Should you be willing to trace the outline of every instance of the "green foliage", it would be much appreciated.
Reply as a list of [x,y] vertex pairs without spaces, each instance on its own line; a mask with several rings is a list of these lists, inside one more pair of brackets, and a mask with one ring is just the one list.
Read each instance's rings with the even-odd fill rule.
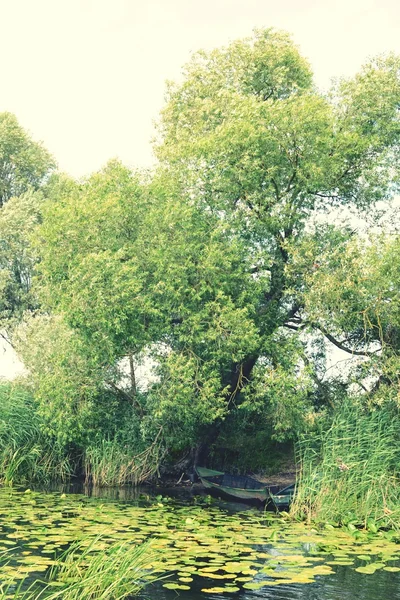
[[309,368],[303,363],[304,355],[301,343],[290,335],[281,335],[271,339],[267,357],[256,365],[253,371],[251,380],[244,390],[244,402],[239,406],[241,410],[256,418],[257,425],[261,427],[269,425],[272,439],[281,442],[298,436],[307,426],[307,422],[314,409],[312,393],[314,389],[313,381]]
[[339,81],[332,91],[332,99],[338,124],[338,142],[337,151],[341,153],[347,165],[343,182],[346,188],[346,194],[352,193],[357,204],[365,208],[380,199],[391,197],[398,188],[398,153],[396,149],[400,132],[398,110],[398,103],[400,88],[399,67],[400,61],[399,56],[393,55],[383,55],[369,61],[353,79]]
[[394,401],[399,403],[399,370],[400,332],[399,328],[400,316],[400,272],[398,260],[400,239],[398,235],[382,233],[362,238],[348,232],[329,227],[318,235],[306,236],[293,254],[293,263],[288,266],[290,277],[294,276],[293,285],[297,287],[301,295],[308,326],[323,333],[332,341],[345,349],[349,352],[364,357],[356,365],[352,373],[352,382],[365,385],[369,392],[370,400],[379,404]]
[[42,429],[42,422],[31,394],[26,388],[21,385],[4,384],[0,385],[0,481],[8,485],[25,482],[36,482],[46,483],[52,480],[64,480],[71,474],[71,468],[66,449],[55,440],[44,435]]
[[29,319],[19,327],[14,336],[16,346],[29,370],[34,385],[35,397],[42,421],[42,425],[48,436],[56,438],[62,446],[71,443],[79,447],[98,429],[99,422],[106,418],[106,412],[102,415],[95,411],[96,400],[104,393],[104,379],[99,366],[88,349],[76,333],[65,325],[60,317],[36,316]]
[[135,241],[140,223],[146,210],[146,202],[139,179],[115,161],[109,164],[102,172],[94,175],[84,185],[57,185],[52,187],[49,200],[44,208],[44,221],[36,240],[41,256],[40,274],[52,287],[42,289],[42,299],[47,307],[63,313],[70,324],[80,330],[82,336],[95,343],[97,353],[111,362],[116,352],[122,357],[133,346],[139,346],[150,337],[146,334],[145,309],[140,303],[142,290],[145,284],[144,274],[140,272],[140,257],[136,255]]
[[380,527],[398,527],[400,514],[399,479],[400,449],[398,423],[398,409],[392,406],[392,410],[375,408],[370,411],[359,402],[348,399],[329,416],[319,422],[311,433],[301,439],[298,445],[298,452],[301,469],[295,501],[291,511],[296,515],[304,514],[310,519],[367,525],[370,519]]
[[[161,123],[162,142],[159,146],[159,154],[162,160],[177,168],[186,186],[202,192],[203,200],[211,205],[246,215],[248,220],[262,223],[264,235],[267,227],[271,231],[299,232],[302,222],[314,207],[322,208],[336,203],[360,205],[373,202],[392,193],[396,178],[393,169],[397,164],[394,154],[399,134],[397,108],[400,94],[399,59],[395,57],[382,58],[367,64],[356,79],[339,83],[330,98],[321,97],[312,85],[308,67],[286,36],[268,30],[256,33],[254,38],[234,43],[225,49],[194,57],[186,69],[184,82],[172,89]],[[260,95],[257,89],[243,82],[251,80],[261,64],[265,81],[279,73],[280,85],[271,86]],[[270,62],[272,55],[275,62],[273,68]]]
[[[328,97],[319,93],[313,85],[310,68],[286,34],[267,29],[218,51],[197,53],[185,69],[182,83],[169,88],[168,102],[162,114],[157,150],[161,163],[153,174],[132,173],[115,160],[85,181],[75,183],[62,176],[51,178],[44,190],[43,223],[34,231],[35,249],[40,258],[35,287],[44,311],[54,314],[28,320],[28,327],[19,329],[19,348],[31,371],[40,412],[49,434],[87,449],[93,432],[111,427],[110,442],[93,443],[87,459],[101,472],[107,452],[114,453],[114,434],[124,400],[130,402],[138,429],[134,436],[138,447],[160,440],[160,447],[175,458],[201,443],[209,449],[236,412],[242,412],[253,427],[259,421],[279,441],[291,439],[305,429],[313,410],[332,400],[320,379],[325,350],[321,335],[335,343],[338,335],[372,360],[382,395],[393,389],[398,333],[398,271],[393,260],[399,240],[362,243],[344,229],[322,228],[309,235],[311,217],[320,217],[333,207],[366,208],[398,191],[397,150],[399,139],[398,107],[400,98],[399,59],[392,56],[370,61],[354,79],[337,83]],[[155,376],[144,394],[138,397],[132,369],[130,389],[121,385],[120,360],[149,352],[156,363]],[[384,344],[384,361],[377,359],[373,342]],[[118,449],[115,465],[129,458]],[[302,331],[312,334],[312,345]]]
[[9,330],[20,320],[25,311],[34,311],[38,306],[38,302],[31,289],[31,285],[37,258],[30,245],[30,237],[41,220],[41,207],[43,200],[42,193],[29,191],[20,196],[10,199],[4,207],[0,209],[0,327]]
[[41,144],[34,142],[18,123],[14,115],[7,113],[0,113],[0,329],[9,335],[17,322],[21,320],[24,311],[34,311],[39,304],[31,289],[31,285],[37,260],[37,256],[30,246],[30,238],[33,231],[41,220],[41,207],[43,196],[39,189],[55,166],[52,158]]
[[19,125],[15,116],[7,112],[2,112],[0,116],[0,207],[12,197],[19,196],[31,188],[37,189],[55,166],[53,159],[40,143],[34,142],[23,128]]
[[[400,288],[400,268],[397,258],[400,251],[400,238],[395,235],[377,235],[364,239],[353,235],[344,237],[343,232],[332,230],[326,232],[323,249],[316,238],[307,240],[309,256],[307,272],[303,272],[304,297],[305,309],[311,320],[327,328],[353,335],[355,340],[362,346],[367,342],[375,341],[393,350],[400,348],[397,326],[400,320],[400,300],[398,292]],[[314,262],[314,268],[310,268],[310,261]],[[358,331],[358,341],[355,335]],[[295,269],[298,273],[298,264]]]

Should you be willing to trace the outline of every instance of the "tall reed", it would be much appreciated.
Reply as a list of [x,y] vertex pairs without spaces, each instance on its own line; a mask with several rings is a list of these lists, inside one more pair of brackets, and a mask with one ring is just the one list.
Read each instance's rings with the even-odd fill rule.
[[137,485],[144,481],[157,472],[164,453],[159,441],[159,435],[154,440],[148,447],[141,451],[116,439],[112,440],[102,438],[97,440],[85,450],[84,461],[85,480],[97,486],[116,486],[130,483]]
[[305,516],[309,520],[331,521],[346,524],[350,522],[372,528],[379,527],[400,528],[400,522],[400,431],[397,411],[392,408],[382,407],[369,410],[358,403],[348,399],[337,409],[332,418],[324,421],[317,430],[301,439],[297,448],[300,471],[297,487],[297,493],[291,509],[293,514]]
[[33,482],[37,481],[45,483],[51,480],[64,480],[69,476],[71,468],[70,462],[65,450],[43,433],[41,426],[41,420],[32,397],[28,391],[21,385],[4,383],[0,385],[0,483],[11,485],[15,483]]
[[125,543],[118,543],[110,544],[106,550],[100,551],[95,549],[100,538],[96,538],[88,545],[88,540],[84,540],[71,546],[58,560],[51,572],[46,584],[33,582],[26,590],[21,583],[16,589],[3,587],[0,591],[4,599],[12,600],[120,600],[137,595],[143,588],[160,578],[154,573],[151,563],[155,558],[149,543],[136,546]]

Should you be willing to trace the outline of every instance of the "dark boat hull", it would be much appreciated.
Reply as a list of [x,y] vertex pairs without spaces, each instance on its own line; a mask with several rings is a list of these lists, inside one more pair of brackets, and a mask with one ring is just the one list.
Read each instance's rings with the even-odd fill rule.
[[288,506],[292,498],[294,491],[294,486],[290,486],[283,490],[278,486],[267,486],[250,477],[232,476],[220,471],[213,470],[202,467],[196,467],[196,471],[205,489],[222,497],[241,501],[265,504],[272,501],[277,509]]
[[295,484],[291,485],[279,490],[275,493],[270,489],[270,498],[275,507],[279,510],[286,508],[288,508],[293,498],[295,491]]

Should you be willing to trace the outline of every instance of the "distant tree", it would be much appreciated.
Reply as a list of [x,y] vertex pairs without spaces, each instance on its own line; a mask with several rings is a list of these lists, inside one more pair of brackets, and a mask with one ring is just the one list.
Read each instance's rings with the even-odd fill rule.
[[20,321],[25,311],[35,311],[38,307],[38,302],[31,289],[37,257],[30,244],[30,236],[41,221],[41,205],[43,201],[43,194],[39,191],[29,191],[11,199],[0,209],[0,330],[10,330],[16,323]]
[[4,334],[12,328],[26,310],[34,311],[37,307],[37,300],[31,292],[31,287],[36,258],[30,246],[30,235],[41,220],[40,209],[44,194],[39,190],[55,166],[53,159],[40,143],[34,142],[27,133],[18,123],[16,118],[12,113],[0,113],[0,331]]
[[33,141],[25,130],[21,127],[13,114],[6,112],[0,114],[0,207],[12,197],[19,196],[30,188],[38,189],[46,177],[55,168],[55,162],[51,156],[40,143]]

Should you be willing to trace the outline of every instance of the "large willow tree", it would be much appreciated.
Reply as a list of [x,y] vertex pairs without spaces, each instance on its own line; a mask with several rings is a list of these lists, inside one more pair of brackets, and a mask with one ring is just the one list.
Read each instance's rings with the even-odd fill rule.
[[[364,335],[358,319],[341,322],[340,301],[329,295],[337,311],[331,320],[318,289],[327,292],[320,269],[321,255],[328,246],[351,239],[352,232],[330,228],[310,229],[312,217],[340,207],[371,212],[376,201],[390,198],[398,189],[399,102],[400,98],[399,59],[390,55],[369,62],[354,79],[338,81],[328,96],[317,92],[309,66],[286,34],[263,29],[251,37],[214,52],[196,54],[184,70],[182,83],[169,86],[167,103],[161,117],[157,149],[160,165],[152,178],[138,177],[115,163],[70,192],[61,194],[47,205],[40,234],[42,300],[80,336],[111,392],[133,402],[145,436],[158,436],[172,452],[196,446],[206,451],[225,426],[241,414],[254,426],[268,423],[275,437],[283,440],[299,428],[321,389],[315,382],[318,367],[307,347],[310,338],[301,334],[307,328],[347,351],[369,354],[372,338]],[[130,390],[121,387],[115,366],[122,357],[135,357],[147,348],[158,358],[157,378],[144,395],[138,396],[132,371]],[[325,272],[337,273],[338,262]]]

